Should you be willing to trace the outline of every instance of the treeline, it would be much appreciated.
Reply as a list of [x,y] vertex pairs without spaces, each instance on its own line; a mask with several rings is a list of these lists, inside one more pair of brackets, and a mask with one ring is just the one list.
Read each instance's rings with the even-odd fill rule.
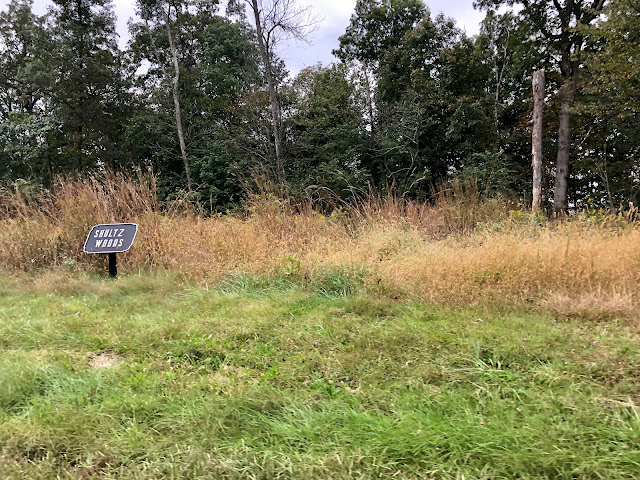
[[[138,17],[129,22],[131,39],[124,52],[118,47],[113,6],[109,0],[54,0],[45,16],[34,15],[32,0],[13,0],[0,16],[0,182],[50,187],[57,175],[151,168],[156,175],[162,200],[187,192],[193,200],[217,210],[234,207],[257,177],[299,195],[348,197],[363,190],[393,186],[402,196],[428,198],[434,186],[455,178],[475,178],[487,194],[518,199],[525,205],[531,201],[531,78],[533,71],[544,67],[547,80],[543,132],[543,205],[561,210],[589,207],[614,209],[640,199],[640,0],[557,0],[478,0],[475,6],[487,12],[479,34],[470,38],[448,18],[432,15],[422,0],[360,0],[336,51],[336,64],[306,68],[292,79],[277,51],[284,37],[302,37],[314,19],[293,0],[229,0],[224,11],[217,0],[137,0]],[[519,8],[508,10],[499,7],[513,4]]]

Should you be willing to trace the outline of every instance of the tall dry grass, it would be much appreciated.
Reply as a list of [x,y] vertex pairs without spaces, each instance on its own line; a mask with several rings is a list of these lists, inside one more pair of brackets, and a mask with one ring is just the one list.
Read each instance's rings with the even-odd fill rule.
[[90,263],[92,259],[81,252],[89,230],[94,224],[134,221],[140,222],[146,233],[145,248],[136,251],[134,262],[138,264],[153,263],[148,257],[153,248],[160,212],[155,186],[155,178],[141,173],[134,177],[127,177],[121,174],[107,173],[100,177],[78,178],[57,178],[52,191],[30,191],[19,187],[0,189],[0,266],[26,270],[75,262]]
[[640,294],[640,229],[634,214],[608,216],[582,215],[557,224],[520,211],[510,211],[505,203],[483,198],[473,184],[456,183],[438,193],[434,205],[407,200],[390,195],[368,194],[326,216],[315,211],[311,202],[298,203],[285,196],[274,197],[264,191],[249,198],[246,214],[208,217],[196,213],[185,204],[161,209],[156,196],[154,177],[141,174],[134,178],[109,173],[101,177],[58,179],[54,191],[31,194],[15,189],[0,190],[0,267],[6,270],[29,270],[59,266],[94,267],[105,260],[81,253],[84,240],[92,224],[135,221],[141,228],[133,250],[121,256],[122,272],[164,268],[209,281],[218,281],[231,274],[284,275],[307,280],[339,268],[357,272],[366,287],[390,295],[410,295],[440,303],[521,302],[539,303],[564,315],[592,313],[637,313]]

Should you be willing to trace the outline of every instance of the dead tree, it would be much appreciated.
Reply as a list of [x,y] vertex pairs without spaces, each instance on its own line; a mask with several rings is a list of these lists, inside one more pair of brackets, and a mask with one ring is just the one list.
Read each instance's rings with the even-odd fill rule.
[[543,156],[542,133],[542,125],[544,105],[545,89],[545,72],[543,68],[533,73],[533,94],[534,102],[533,121],[532,144],[533,189],[532,211],[536,211],[541,208],[542,198],[542,162]]
[[248,5],[254,18],[259,52],[265,71],[271,109],[271,118],[275,156],[275,171],[277,180],[282,184],[285,180],[285,174],[282,147],[282,113],[277,91],[278,85],[273,70],[274,50],[280,42],[292,39],[298,41],[306,41],[309,30],[319,22],[313,15],[309,6],[299,6],[296,0],[241,0]]

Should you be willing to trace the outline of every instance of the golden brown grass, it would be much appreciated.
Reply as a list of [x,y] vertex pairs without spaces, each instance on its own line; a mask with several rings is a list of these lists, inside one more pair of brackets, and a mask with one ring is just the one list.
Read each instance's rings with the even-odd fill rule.
[[161,209],[156,198],[153,177],[141,175],[134,179],[110,173],[100,178],[58,180],[54,193],[26,194],[16,189],[0,191],[0,266],[7,271],[31,270],[51,267],[94,268],[104,260],[81,253],[85,237],[92,224],[129,221],[140,224],[140,233],[132,250],[121,256],[122,272],[163,269],[215,283],[230,274],[265,275],[282,274],[305,280],[339,267],[361,271],[365,287],[389,295],[413,296],[439,303],[526,302],[544,306],[564,315],[636,314],[640,295],[640,227],[631,216],[596,217],[583,215],[558,224],[518,211],[511,211],[501,202],[483,199],[472,184],[465,187],[455,182],[450,192],[442,190],[434,204],[407,201],[390,195],[370,195],[327,216],[314,211],[312,203],[297,204],[290,198],[276,198],[264,193],[249,198],[246,215],[202,216],[184,205]]

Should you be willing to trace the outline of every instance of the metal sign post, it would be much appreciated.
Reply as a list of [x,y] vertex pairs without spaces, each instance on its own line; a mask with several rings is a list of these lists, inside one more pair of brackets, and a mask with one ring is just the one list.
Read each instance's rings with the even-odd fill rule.
[[108,255],[109,267],[109,275],[112,279],[117,277],[117,254],[115,253],[109,253]]
[[86,254],[108,254],[109,274],[111,278],[117,278],[117,253],[122,253],[128,251],[131,247],[134,241],[138,231],[138,225],[130,223],[124,223],[120,224],[103,224],[94,226],[89,233],[83,249]]

